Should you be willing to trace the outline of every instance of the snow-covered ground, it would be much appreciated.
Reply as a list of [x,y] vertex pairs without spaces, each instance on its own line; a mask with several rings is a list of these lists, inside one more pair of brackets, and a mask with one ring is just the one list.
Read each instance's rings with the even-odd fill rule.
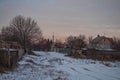
[[[34,51],[36,55],[37,56],[31,55],[25,55],[23,59],[23,60],[18,63],[18,68],[17,68],[12,72],[8,72],[0,74],[0,80],[120,80],[120,62],[104,62],[91,60],[83,59],[76,59],[64,56],[64,54],[62,54],[54,52],[42,52]],[[107,64],[109,66],[106,66]],[[105,63],[106,65],[104,65]]]

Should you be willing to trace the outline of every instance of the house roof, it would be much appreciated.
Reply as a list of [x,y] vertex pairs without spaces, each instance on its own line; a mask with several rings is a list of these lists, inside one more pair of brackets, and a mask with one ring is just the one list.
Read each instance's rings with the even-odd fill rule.
[[110,41],[113,39],[103,36],[97,36],[97,37],[93,39],[91,43],[95,43],[93,44],[98,43],[103,39],[108,39]]

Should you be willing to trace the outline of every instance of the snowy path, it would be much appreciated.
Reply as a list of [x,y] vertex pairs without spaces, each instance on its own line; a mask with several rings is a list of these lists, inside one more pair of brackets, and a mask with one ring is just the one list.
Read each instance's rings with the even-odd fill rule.
[[18,67],[15,71],[11,72],[3,73],[5,74],[0,74],[0,80],[120,80],[120,62],[105,62],[110,65],[110,67],[103,65],[103,63],[99,61],[88,60],[84,59],[75,59],[67,57],[66,57],[62,54],[61,54],[54,52],[39,52],[35,51],[35,52],[37,56],[29,55],[25,55],[22,61],[19,62],[19,66]]

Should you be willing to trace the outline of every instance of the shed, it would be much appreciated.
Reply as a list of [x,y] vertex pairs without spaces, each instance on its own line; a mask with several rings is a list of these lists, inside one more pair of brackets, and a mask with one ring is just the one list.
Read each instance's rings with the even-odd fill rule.
[[5,67],[12,67],[16,65],[19,58],[17,57],[19,57],[18,54],[18,50],[14,49],[10,49],[2,48],[0,50],[0,64]]

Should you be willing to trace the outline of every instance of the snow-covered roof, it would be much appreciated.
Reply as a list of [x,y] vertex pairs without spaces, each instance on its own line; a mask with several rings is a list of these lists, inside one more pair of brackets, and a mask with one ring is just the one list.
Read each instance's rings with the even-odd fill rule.
[[0,50],[11,51],[18,51],[18,49],[14,49],[8,48],[0,48]]

